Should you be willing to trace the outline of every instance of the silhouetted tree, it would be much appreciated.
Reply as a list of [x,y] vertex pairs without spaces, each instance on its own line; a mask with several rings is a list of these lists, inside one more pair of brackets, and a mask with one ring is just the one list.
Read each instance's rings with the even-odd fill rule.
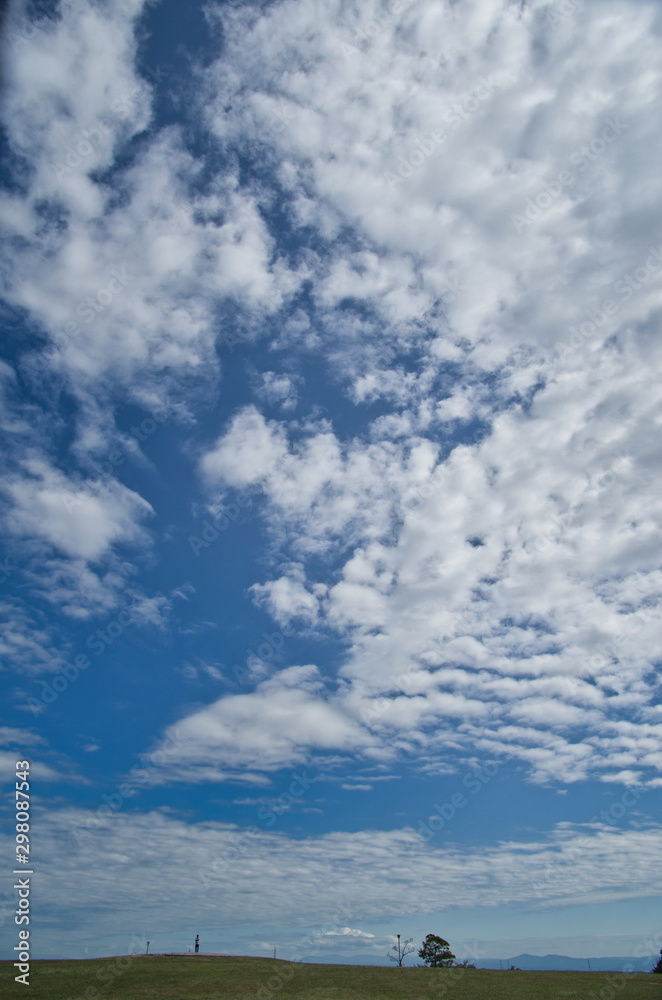
[[662,974],[662,948],[660,951],[660,957],[657,961],[656,965],[654,967],[651,971],[653,973],[657,973]]
[[449,942],[438,936],[433,934],[428,934],[418,952],[419,957],[423,959],[425,965],[431,967],[448,967],[452,966],[456,956],[450,950]]
[[387,954],[388,959],[401,967],[404,957],[416,951],[415,946],[412,945],[413,938],[407,939],[401,946],[400,936],[398,933],[397,938],[397,946],[392,946]]

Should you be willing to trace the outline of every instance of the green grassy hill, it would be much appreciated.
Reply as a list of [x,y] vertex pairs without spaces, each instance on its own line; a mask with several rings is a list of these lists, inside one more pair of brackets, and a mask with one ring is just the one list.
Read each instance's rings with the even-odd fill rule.
[[33,1000],[222,1000],[384,1000],[549,1000],[563,998],[582,1000],[662,1000],[662,977],[648,974],[552,972],[514,972],[483,970],[392,968],[295,964],[273,959],[199,956],[133,956],[84,961],[41,961],[31,963],[29,992],[12,980],[15,972],[11,962],[2,962],[0,996],[26,996]]

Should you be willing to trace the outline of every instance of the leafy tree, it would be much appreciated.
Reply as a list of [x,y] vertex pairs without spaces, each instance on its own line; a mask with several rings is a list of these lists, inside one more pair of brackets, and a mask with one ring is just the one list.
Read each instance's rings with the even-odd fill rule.
[[660,957],[657,961],[656,965],[654,967],[651,971],[653,973],[657,973],[662,974],[662,948],[660,951]]
[[454,965],[455,968],[472,969],[476,969],[476,963],[470,963],[468,959],[465,959],[461,962],[455,962]]
[[432,934],[428,934],[418,952],[419,957],[423,959],[425,965],[429,967],[452,967],[456,956],[450,951],[450,947],[448,942],[439,936]]
[[388,959],[401,967],[404,958],[415,951],[415,946],[412,946],[413,938],[407,939],[401,946],[400,936],[398,933],[397,938],[397,946],[392,946],[387,954]]

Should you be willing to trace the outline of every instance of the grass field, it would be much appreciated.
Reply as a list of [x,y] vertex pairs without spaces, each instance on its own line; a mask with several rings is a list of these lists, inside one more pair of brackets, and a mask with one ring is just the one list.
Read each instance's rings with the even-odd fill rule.
[[552,972],[516,972],[481,970],[442,970],[296,964],[265,958],[214,957],[140,956],[82,961],[41,961],[31,963],[29,992],[12,980],[16,971],[10,961],[1,963],[0,997],[26,996],[33,1000],[208,1000],[351,1000],[453,1000],[551,1000],[556,997],[592,1000],[662,1000],[662,976],[643,974]]

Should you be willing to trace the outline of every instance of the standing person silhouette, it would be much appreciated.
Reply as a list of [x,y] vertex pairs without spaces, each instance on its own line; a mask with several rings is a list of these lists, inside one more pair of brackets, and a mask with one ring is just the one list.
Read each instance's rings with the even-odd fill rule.
[[196,935],[195,944],[195,954],[199,954],[199,934]]

